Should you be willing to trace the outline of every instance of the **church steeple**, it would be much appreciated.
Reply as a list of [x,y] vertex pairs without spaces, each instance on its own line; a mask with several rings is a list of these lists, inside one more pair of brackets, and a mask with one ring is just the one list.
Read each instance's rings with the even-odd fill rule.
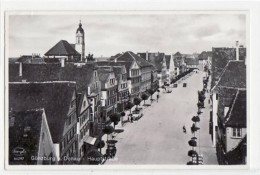
[[79,26],[77,29],[76,34],[76,41],[75,48],[81,55],[81,61],[85,61],[85,42],[84,33],[84,29],[82,27],[81,21],[80,19]]

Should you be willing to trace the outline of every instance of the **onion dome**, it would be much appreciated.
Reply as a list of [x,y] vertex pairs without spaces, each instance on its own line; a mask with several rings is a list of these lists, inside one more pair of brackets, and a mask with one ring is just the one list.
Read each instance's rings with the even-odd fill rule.
[[76,33],[81,32],[79,33],[84,33],[84,30],[83,30],[81,22],[80,21],[79,26],[76,32]]

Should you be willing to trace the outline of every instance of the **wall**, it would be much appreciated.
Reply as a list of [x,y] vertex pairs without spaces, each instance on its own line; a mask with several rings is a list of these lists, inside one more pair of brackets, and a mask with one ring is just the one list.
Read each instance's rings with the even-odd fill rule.
[[228,152],[237,147],[238,145],[245,136],[247,131],[246,132],[246,128],[242,128],[242,137],[240,138],[233,138],[233,131],[231,127],[227,127],[226,130],[226,152]]
[[[45,161],[38,159],[37,163],[38,165],[47,164],[57,164],[58,162],[58,158],[56,155],[55,149],[54,146],[50,133],[46,119],[45,113],[43,113],[43,119],[41,128],[42,128],[40,137],[39,146],[38,157],[41,158],[51,158],[46,161]],[[49,157],[50,156],[52,157]]]
[[213,107],[212,111],[213,117],[212,116],[213,124],[213,131],[212,129],[213,133],[212,131],[213,135],[213,146],[217,145],[216,144],[216,129],[215,131],[216,126],[218,126],[217,121],[218,117],[217,114],[218,104],[218,100],[216,100],[216,96],[217,92],[213,92],[213,101],[212,103]]

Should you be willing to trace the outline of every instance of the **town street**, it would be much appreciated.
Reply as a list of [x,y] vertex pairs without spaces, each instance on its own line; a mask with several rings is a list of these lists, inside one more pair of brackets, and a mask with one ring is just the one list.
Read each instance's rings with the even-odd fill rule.
[[[187,154],[191,148],[188,144],[188,142],[192,136],[190,129],[192,122],[191,118],[197,113],[198,91],[202,89],[202,80],[205,73],[202,72],[198,73],[193,73],[185,80],[180,81],[177,88],[172,88],[172,93],[163,93],[161,89],[159,103],[154,101],[151,106],[146,108],[142,111],[144,115],[141,119],[132,123],[128,123],[123,127],[124,132],[117,135],[115,139],[118,140],[117,146],[117,154],[113,160],[107,160],[105,164],[135,164],[139,165],[144,164],[176,164],[185,165],[190,159]],[[217,161],[215,152],[215,148],[211,146],[211,138],[209,134],[209,120],[208,97],[205,101],[206,109],[203,109],[203,114],[201,115],[200,128],[200,132],[197,132],[198,142],[200,141],[200,150],[198,146],[197,151],[199,154],[203,154],[204,158],[203,164],[217,164]],[[186,125],[187,134],[183,133],[182,127]],[[183,82],[187,83],[187,87],[185,88],[181,86]],[[153,96],[156,97],[157,91]]]

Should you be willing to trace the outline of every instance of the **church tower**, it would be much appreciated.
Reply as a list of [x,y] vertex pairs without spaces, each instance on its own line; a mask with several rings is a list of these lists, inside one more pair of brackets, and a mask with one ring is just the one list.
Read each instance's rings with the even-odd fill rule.
[[75,47],[76,51],[78,51],[81,55],[81,59],[79,60],[84,61],[85,61],[85,44],[84,31],[82,27],[81,21],[80,20],[79,26],[76,32],[76,42]]

